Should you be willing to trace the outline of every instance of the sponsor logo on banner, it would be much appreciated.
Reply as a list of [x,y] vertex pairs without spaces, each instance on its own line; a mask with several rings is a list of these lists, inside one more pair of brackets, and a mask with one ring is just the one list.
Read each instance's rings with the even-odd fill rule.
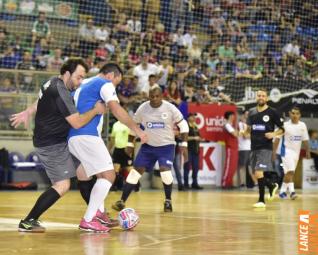
[[318,98],[314,98],[318,95],[318,92],[314,90],[310,89],[305,89],[307,90],[303,90],[303,94],[308,97],[307,98],[299,97],[292,97],[292,103],[295,103],[301,105],[318,105]]
[[196,123],[200,132],[200,136],[204,139],[208,141],[224,141],[225,137],[224,136],[224,128],[225,123],[224,114],[225,112],[230,111],[236,112],[236,105],[216,104],[200,104],[188,103],[188,113],[196,113]]

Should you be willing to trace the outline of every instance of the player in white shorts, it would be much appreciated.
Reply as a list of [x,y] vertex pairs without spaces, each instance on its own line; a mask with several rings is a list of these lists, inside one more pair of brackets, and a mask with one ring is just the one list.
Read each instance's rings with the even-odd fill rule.
[[[69,150],[81,163],[81,167],[83,167],[87,178],[96,175],[97,179],[90,193],[88,206],[85,214],[79,225],[80,230],[99,232],[106,232],[110,229],[100,223],[103,219],[104,205],[104,201],[115,178],[115,174],[112,159],[101,137],[103,119],[103,115],[98,115],[86,125],[79,129],[71,128],[68,139]],[[117,64],[110,63],[104,65],[101,69],[98,75],[84,81],[79,88],[75,91],[74,98],[75,104],[79,112],[84,112],[99,100],[104,101],[116,118],[135,132],[141,139],[141,143],[146,142],[147,138],[146,134],[140,129],[128,114],[120,105],[116,94],[115,87],[122,80],[122,72],[120,68]]]
[[291,200],[295,200],[297,196],[295,192],[293,179],[295,170],[297,166],[298,161],[302,143],[303,143],[306,150],[306,158],[310,158],[309,142],[309,138],[306,124],[300,120],[301,114],[299,107],[293,107],[289,112],[290,121],[284,122],[284,126],[285,132],[280,139],[276,139],[274,143],[274,150],[275,152],[281,138],[281,146],[280,151],[284,173],[285,174],[279,195],[283,199],[287,199],[287,190],[289,191]]

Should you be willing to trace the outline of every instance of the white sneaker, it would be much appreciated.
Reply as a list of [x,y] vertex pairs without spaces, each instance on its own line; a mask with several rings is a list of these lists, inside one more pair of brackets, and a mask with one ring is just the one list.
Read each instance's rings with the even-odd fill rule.
[[254,204],[253,207],[256,208],[265,208],[266,206],[267,205],[263,202],[258,202]]

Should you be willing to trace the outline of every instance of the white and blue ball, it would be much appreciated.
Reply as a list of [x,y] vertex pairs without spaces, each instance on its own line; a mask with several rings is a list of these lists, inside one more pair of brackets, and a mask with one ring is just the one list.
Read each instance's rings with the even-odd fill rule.
[[119,212],[118,217],[119,225],[120,225],[122,229],[127,230],[134,229],[132,228],[136,227],[139,222],[140,219],[139,216],[134,209],[130,208],[125,208]]

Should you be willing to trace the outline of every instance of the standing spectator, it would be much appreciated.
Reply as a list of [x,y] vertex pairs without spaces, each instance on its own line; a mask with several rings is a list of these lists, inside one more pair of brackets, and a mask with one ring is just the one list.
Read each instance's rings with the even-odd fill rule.
[[90,55],[92,51],[96,48],[97,45],[95,37],[96,32],[96,28],[94,25],[93,20],[92,18],[88,18],[85,24],[83,24],[80,28],[79,33],[80,39],[79,46],[82,57],[85,58],[89,55]]
[[44,38],[45,39],[49,42],[51,39],[51,33],[49,24],[46,21],[46,16],[45,12],[39,12],[39,15],[38,20],[37,20],[33,23],[32,32],[32,46],[33,46],[40,40]]
[[157,65],[149,63],[149,55],[146,53],[145,53],[142,58],[141,64],[140,64],[133,69],[133,75],[137,77],[138,78],[137,91],[139,93],[143,91],[149,91],[149,83],[148,78],[149,80],[149,75],[153,74],[156,75],[161,78],[162,74],[160,71],[159,67]]
[[192,113],[191,112],[188,116],[189,133],[188,138],[188,160],[184,165],[184,186],[187,190],[188,189],[190,188],[189,183],[189,179],[190,165],[192,168],[192,183],[191,188],[193,189],[200,190],[204,188],[200,186],[199,187],[198,181],[199,163],[200,143],[201,139],[198,128],[195,122],[195,118],[196,114]]
[[161,78],[157,81],[158,85],[159,85],[163,92],[165,91],[167,87],[167,83],[170,75],[172,75],[174,70],[172,65],[170,65],[170,62],[167,56],[164,56],[161,61],[159,68],[162,73],[162,74]]
[[127,22],[128,28],[129,28],[129,32],[133,34],[137,34],[141,33],[142,29],[142,27],[140,19],[138,15],[136,14],[138,13],[134,13],[131,17]]
[[229,188],[233,187],[233,175],[234,177],[236,170],[237,172],[238,154],[238,132],[235,126],[235,116],[234,112],[228,111],[229,112],[225,112],[224,117],[226,121],[225,125],[224,126],[225,144],[226,148],[226,156],[225,160],[223,176],[222,181],[222,187],[225,188]]
[[71,39],[69,43],[64,47],[62,55],[64,59],[78,57],[80,55],[79,44],[78,40],[74,38],[72,39]]
[[231,100],[230,96],[227,95],[223,93],[224,87],[220,85],[220,78],[216,76],[213,76],[213,78],[212,76],[208,85],[207,90],[209,94],[210,102],[212,102],[212,103],[224,101],[226,103],[233,103]]
[[98,41],[102,42],[106,42],[109,38],[111,31],[111,29],[106,25],[108,24],[104,24],[103,26],[96,29],[95,34],[95,39]]

